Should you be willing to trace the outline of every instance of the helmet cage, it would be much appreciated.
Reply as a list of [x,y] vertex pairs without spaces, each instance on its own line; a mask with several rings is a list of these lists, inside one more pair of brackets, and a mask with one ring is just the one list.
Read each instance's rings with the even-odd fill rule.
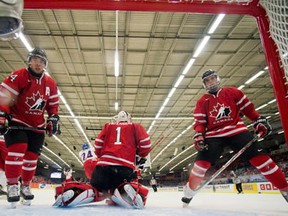
[[39,48],[34,48],[28,55],[27,62],[28,60],[28,64],[30,62],[32,57],[38,57],[45,61],[45,66],[47,69],[48,63],[48,61],[47,56],[45,51]]
[[[202,80],[204,88],[209,92],[212,93],[218,92],[216,91],[219,89],[221,82],[220,84],[220,79],[218,75],[217,75],[215,71],[211,70],[208,70],[204,72],[202,76]],[[205,82],[207,78],[208,78],[212,77],[213,75],[216,79],[216,81],[213,85],[207,86]]]
[[131,117],[130,113],[129,113],[125,111],[120,111],[117,116],[116,121],[116,123],[122,122],[126,122],[131,123]]

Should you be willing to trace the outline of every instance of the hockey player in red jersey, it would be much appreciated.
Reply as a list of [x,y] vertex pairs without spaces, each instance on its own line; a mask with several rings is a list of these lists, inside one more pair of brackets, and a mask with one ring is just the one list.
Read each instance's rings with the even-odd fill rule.
[[[45,130],[45,125],[47,134],[51,136],[59,133],[59,123],[58,108],[59,106],[58,91],[55,81],[49,76],[45,72],[48,62],[47,56],[44,50],[35,47],[28,55],[28,68],[22,68],[11,73],[0,85],[0,97],[6,98],[5,103],[1,99],[0,110],[0,131],[4,136],[8,151],[8,155],[5,162],[5,171],[7,179],[7,200],[13,204],[19,201],[21,196],[29,204],[34,197],[29,186],[36,170],[37,162],[40,153],[44,142]],[[31,128],[43,128],[43,130],[23,130],[23,126]],[[46,109],[48,118],[45,124],[44,113]],[[7,130],[7,122],[12,127],[17,129]],[[22,180],[20,189],[17,182],[20,176]]]
[[130,114],[125,111],[120,111],[118,115],[115,123],[107,123],[95,140],[95,154],[99,159],[95,168],[92,174],[91,185],[101,192],[106,193],[110,193],[114,191],[114,195],[111,197],[114,202],[122,205],[123,203],[120,197],[116,196],[123,191],[127,193],[129,197],[135,200],[135,202],[131,204],[136,208],[143,208],[144,205],[138,197],[137,191],[129,184],[124,184],[122,188],[117,188],[125,182],[131,182],[135,177],[135,162],[136,154],[143,158],[147,156],[151,149],[150,137],[142,125],[132,122]]
[[[134,208],[141,209],[145,206],[148,193],[148,189],[139,183],[138,184],[139,171],[138,167],[142,167],[145,162],[145,158],[151,150],[150,138],[143,127],[139,124],[131,122],[131,117],[129,113],[121,111],[116,118],[116,122],[112,123],[106,124],[95,140],[95,150],[96,156],[93,155],[88,144],[84,144],[79,155],[84,163],[83,167],[86,175],[90,180],[91,185],[77,182],[69,182],[61,186],[56,188],[55,202],[52,206],[61,207],[71,207],[93,202],[98,202],[108,198],[108,204],[114,204],[122,206],[126,208]],[[139,156],[136,161],[136,151]]]
[[[194,112],[194,122],[193,127],[195,131],[194,140],[194,145],[198,152],[197,156],[189,176],[189,180],[184,189],[184,196],[182,200],[184,207],[188,205],[196,193],[196,190],[203,180],[208,169],[215,164],[223,152],[224,147],[228,146],[237,153],[243,146],[254,138],[242,120],[240,116],[242,114],[252,121],[255,133],[260,137],[264,137],[270,134],[272,129],[265,117],[261,116],[255,109],[253,104],[241,90],[233,87],[221,87],[219,78],[215,71],[208,70],[203,73],[202,78],[203,84],[208,92],[201,97],[197,102]],[[258,151],[260,143],[256,142],[241,155],[249,161],[251,165],[258,169],[264,177],[280,190],[284,198],[288,201],[288,184],[282,171],[270,157],[267,153]]]

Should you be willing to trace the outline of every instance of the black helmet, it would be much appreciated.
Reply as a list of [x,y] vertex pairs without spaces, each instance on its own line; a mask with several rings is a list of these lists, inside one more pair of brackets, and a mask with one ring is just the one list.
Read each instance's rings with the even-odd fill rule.
[[[214,70],[210,69],[206,71],[202,74],[202,78],[203,86],[207,89],[205,90],[209,90],[207,91],[211,93],[216,93],[218,91],[220,84],[220,79],[216,72]],[[205,79],[208,77],[210,77],[211,76],[215,76],[217,78],[217,82],[214,85],[207,87],[205,83]]]
[[48,61],[46,53],[43,49],[38,48],[34,48],[33,50],[29,52],[28,57],[28,62],[30,62],[31,58],[35,56],[38,57],[42,58],[45,62],[45,66],[47,67],[48,63]]

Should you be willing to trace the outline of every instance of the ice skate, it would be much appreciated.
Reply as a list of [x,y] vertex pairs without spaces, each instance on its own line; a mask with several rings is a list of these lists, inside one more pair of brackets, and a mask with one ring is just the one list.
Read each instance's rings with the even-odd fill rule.
[[197,192],[192,190],[191,188],[190,190],[188,183],[187,183],[184,188],[184,198],[183,196],[181,200],[183,203],[183,208],[189,207],[188,206],[192,199],[195,195]]
[[19,190],[19,186],[17,185],[8,185],[7,188],[7,201],[11,204],[11,208],[16,208],[17,203],[20,199]]
[[21,203],[24,205],[29,206],[31,205],[31,201],[34,199],[34,195],[33,195],[29,186],[25,186],[21,185],[21,187],[20,194],[22,198]]

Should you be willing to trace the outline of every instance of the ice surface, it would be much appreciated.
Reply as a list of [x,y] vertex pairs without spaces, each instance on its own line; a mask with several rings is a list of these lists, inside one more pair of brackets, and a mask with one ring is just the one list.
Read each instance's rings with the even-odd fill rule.
[[10,209],[10,205],[6,202],[6,197],[0,197],[0,215],[4,216],[79,216],[85,215],[98,216],[102,215],[109,216],[135,216],[139,215],[143,216],[147,215],[160,216],[173,216],[177,215],[182,216],[226,216],[230,215],[235,216],[288,216],[288,203],[284,200],[280,194],[232,194],[210,193],[198,193],[191,202],[189,208],[182,208],[181,198],[182,196],[182,192],[174,192],[160,191],[155,193],[151,190],[148,196],[146,208],[142,210],[126,209],[114,206],[108,206],[103,202],[88,204],[82,207],[66,208],[55,208],[51,206],[54,201],[54,191],[49,189],[33,189],[32,191],[35,196],[31,206],[23,206],[19,203],[16,209]]

